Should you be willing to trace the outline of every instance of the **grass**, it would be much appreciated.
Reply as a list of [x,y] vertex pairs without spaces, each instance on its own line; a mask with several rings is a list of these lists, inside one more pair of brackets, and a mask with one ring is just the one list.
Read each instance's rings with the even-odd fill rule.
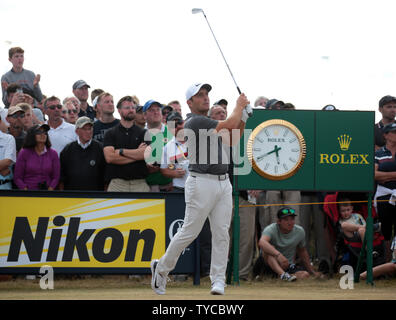
[[210,296],[210,282],[208,278],[202,278],[200,286],[194,286],[190,277],[187,281],[183,282],[172,281],[168,283],[166,296],[157,296],[150,287],[151,276],[145,276],[141,279],[130,279],[126,276],[111,276],[107,275],[97,278],[86,276],[82,279],[68,279],[56,277],[54,283],[54,290],[44,290],[40,289],[39,279],[33,280],[27,280],[21,277],[14,279],[0,282],[0,300],[127,300],[214,300],[218,299],[237,300],[364,300],[395,300],[396,279],[376,280],[373,285],[364,282],[354,283],[354,290],[346,289],[340,289],[338,276],[331,279],[313,279],[301,280],[291,283],[281,281],[277,279],[266,278],[261,281],[245,281],[238,284],[227,285],[225,296]]

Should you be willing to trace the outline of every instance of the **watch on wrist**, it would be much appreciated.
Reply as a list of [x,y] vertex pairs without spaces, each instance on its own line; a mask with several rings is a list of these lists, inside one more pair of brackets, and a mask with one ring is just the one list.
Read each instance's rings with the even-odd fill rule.
[[121,149],[119,149],[119,154],[120,156],[124,156],[123,150],[124,151],[121,147]]

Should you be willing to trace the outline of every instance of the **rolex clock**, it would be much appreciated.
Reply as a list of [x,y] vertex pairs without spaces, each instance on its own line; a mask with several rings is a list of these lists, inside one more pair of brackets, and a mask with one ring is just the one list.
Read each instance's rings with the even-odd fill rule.
[[255,128],[249,137],[247,145],[247,155],[252,167],[259,175],[272,180],[283,180],[295,175],[302,165],[306,155],[306,144],[303,136],[298,128],[288,121],[279,119],[272,119],[263,122]]

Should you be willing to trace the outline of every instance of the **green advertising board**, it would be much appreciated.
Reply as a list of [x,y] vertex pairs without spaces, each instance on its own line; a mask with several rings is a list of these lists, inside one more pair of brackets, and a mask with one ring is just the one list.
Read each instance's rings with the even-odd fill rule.
[[[375,113],[362,111],[321,111],[299,110],[263,110],[254,110],[254,115],[246,122],[246,128],[236,160],[237,185],[239,190],[255,189],[270,190],[332,191],[355,191],[372,192],[374,188],[374,131]],[[292,170],[294,163],[299,164]],[[300,145],[296,140],[300,139]]]

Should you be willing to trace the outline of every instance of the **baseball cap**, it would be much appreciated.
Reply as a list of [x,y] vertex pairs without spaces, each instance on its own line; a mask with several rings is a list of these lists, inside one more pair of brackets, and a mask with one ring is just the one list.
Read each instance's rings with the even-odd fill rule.
[[197,83],[193,84],[187,89],[186,94],[186,100],[190,100],[195,94],[197,94],[202,87],[208,90],[208,92],[211,91],[212,88],[211,85],[210,85],[206,83]]
[[395,131],[396,129],[396,123],[391,123],[389,124],[388,124],[382,129],[383,133],[388,133],[392,131]]
[[182,120],[183,120],[183,119],[182,115],[178,112],[177,111],[173,111],[169,113],[166,119],[167,121]]
[[382,97],[379,102],[379,107],[383,107],[386,104],[390,102],[396,102],[396,97],[390,96],[391,95],[387,95],[383,97]]
[[78,129],[83,127],[84,125],[89,124],[93,125],[93,124],[92,120],[89,117],[83,116],[79,118],[78,118],[75,124],[75,128]]
[[279,209],[277,213],[278,220],[289,216],[296,216],[295,211],[294,209],[288,207],[284,207],[280,209]]
[[12,115],[18,112],[22,112],[25,113],[25,112],[21,107],[17,106],[11,106],[8,110],[7,116],[8,115]]
[[335,106],[330,104],[327,105],[322,108],[322,110],[327,111],[335,111],[337,110]]
[[49,125],[48,125],[44,123],[45,124],[42,124],[36,125],[34,131],[35,129],[35,132],[39,131],[40,129],[44,129],[47,133],[50,129]]
[[83,86],[87,86],[89,88],[91,87],[83,80],[79,80],[74,83],[72,89],[73,87],[73,90],[82,88]]
[[225,99],[222,99],[218,100],[218,101],[213,104],[215,105],[226,105],[226,106],[228,105],[228,101]]
[[142,105],[138,105],[136,108],[136,113],[144,111],[143,110],[143,106]]
[[173,110],[173,108],[171,106],[167,105],[162,108],[162,113],[164,116],[164,112],[169,111],[167,112],[172,112]]
[[143,112],[145,112],[154,104],[158,105],[162,110],[162,104],[154,100],[149,100],[144,104],[143,108]]
[[285,104],[283,101],[280,101],[276,99],[271,99],[266,103],[265,108],[268,109],[275,109],[275,108],[278,103],[280,108],[281,107]]

